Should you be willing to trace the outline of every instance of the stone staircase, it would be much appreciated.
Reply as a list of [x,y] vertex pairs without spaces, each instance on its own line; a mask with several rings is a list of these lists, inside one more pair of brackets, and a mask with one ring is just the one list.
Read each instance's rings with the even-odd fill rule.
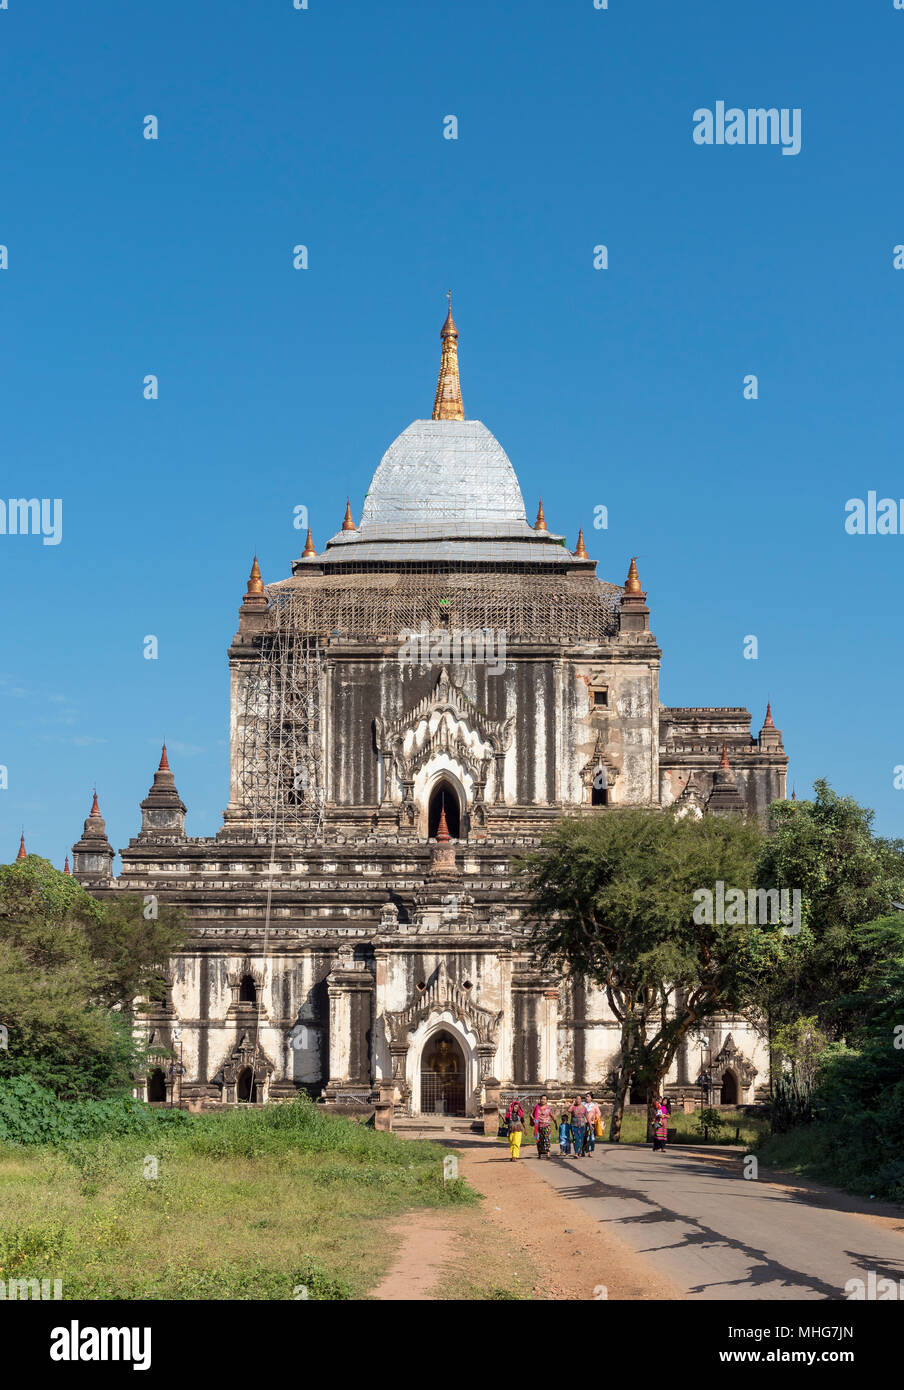
[[417,1132],[429,1137],[451,1134],[462,1135],[466,1134],[483,1133],[483,1122],[479,1118],[435,1115],[424,1115],[420,1116],[395,1116],[392,1124],[393,1132],[412,1134]]

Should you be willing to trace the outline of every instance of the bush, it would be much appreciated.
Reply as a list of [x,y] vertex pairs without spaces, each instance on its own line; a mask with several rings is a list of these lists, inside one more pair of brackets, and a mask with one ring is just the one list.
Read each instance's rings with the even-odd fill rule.
[[696,1119],[697,1126],[705,1142],[709,1142],[718,1138],[724,1122],[721,1113],[715,1108],[703,1108]]
[[149,1107],[127,1095],[107,1100],[61,1101],[53,1093],[27,1078],[16,1077],[3,1082],[0,1088],[0,1140],[18,1144],[49,1144],[59,1146],[81,1138],[97,1135],[117,1135],[138,1134],[149,1127]]

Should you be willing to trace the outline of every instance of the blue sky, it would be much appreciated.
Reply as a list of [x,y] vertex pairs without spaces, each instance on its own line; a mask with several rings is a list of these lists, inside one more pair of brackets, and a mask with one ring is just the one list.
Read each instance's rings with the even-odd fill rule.
[[[0,535],[4,619],[0,641],[0,757],[10,784],[0,795],[0,857],[13,857],[24,824],[29,849],[61,863],[87,815],[95,782],[115,847],[134,836],[164,735],[192,834],[215,834],[227,799],[227,650],[254,550],[267,580],[285,576],[302,545],[293,509],[307,506],[318,546],[340,526],[347,492],[357,515],[379,457],[406,424],[431,412],[447,286],[453,286],[466,412],[494,431],[515,465],[530,514],[541,492],[549,525],[574,541],[581,524],[600,576],[621,582],[635,553],[663,653],[662,698],[668,704],[746,704],[758,729],[770,697],[800,796],[819,775],[876,809],[883,833],[904,835],[904,793],[892,785],[904,748],[900,709],[902,535],[847,535],[846,499],[902,495],[900,354],[904,273],[893,268],[893,246],[904,242],[901,123],[904,17],[891,0],[739,6],[583,0],[377,3],[160,0],[152,6],[12,0],[0,14],[0,239],[10,263],[0,274],[0,496],[63,498],[63,542]],[[802,152],[788,158],[775,146],[697,146],[692,138],[694,110],[726,105],[801,108]],[[292,269],[294,245],[309,247],[309,270]],[[159,400],[143,399],[146,374],[159,376]],[[743,399],[744,376],[758,375],[759,399]],[[159,140],[143,139],[145,115],[159,118]],[[609,270],[594,270],[595,245],[608,246]],[[158,636],[159,659],[143,659],[145,635]],[[593,530],[596,505],[608,507],[609,529]],[[443,139],[445,116],[458,117],[459,139]],[[759,638],[758,660],[743,658],[748,634]]]

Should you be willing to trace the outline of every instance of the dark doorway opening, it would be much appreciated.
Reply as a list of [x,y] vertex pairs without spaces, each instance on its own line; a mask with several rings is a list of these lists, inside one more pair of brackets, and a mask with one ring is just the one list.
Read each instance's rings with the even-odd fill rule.
[[458,795],[448,782],[440,782],[430,799],[428,815],[428,838],[436,838],[440,821],[441,811],[445,811],[446,823],[450,837],[455,840],[460,839],[460,809]]
[[451,1033],[443,1030],[433,1036],[425,1046],[421,1062],[421,1113],[428,1114],[464,1115],[466,1111],[465,1098],[465,1060],[461,1047]]
[[254,1103],[253,1071],[250,1067],[246,1067],[240,1072],[237,1082],[237,1100],[241,1103]]
[[239,1001],[243,1003],[257,1003],[257,994],[256,983],[251,975],[244,975],[241,981],[239,997]]
[[591,789],[591,804],[595,806],[608,805],[608,781],[606,768],[601,766],[594,771]]
[[165,1076],[163,1070],[159,1068],[155,1068],[148,1077],[148,1102],[153,1103],[165,1102],[167,1098]]
[[739,1091],[737,1078],[732,1071],[724,1071],[722,1078],[720,1097],[720,1103],[723,1105],[736,1106],[739,1102]]

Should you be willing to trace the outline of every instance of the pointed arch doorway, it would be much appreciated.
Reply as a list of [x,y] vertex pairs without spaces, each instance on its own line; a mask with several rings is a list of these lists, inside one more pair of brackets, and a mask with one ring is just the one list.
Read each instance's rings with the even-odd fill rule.
[[428,814],[428,838],[436,839],[442,811],[444,811],[448,832],[451,839],[456,840],[461,839],[461,809],[458,793],[447,779],[441,779],[437,784],[430,798]]
[[434,1033],[425,1045],[421,1056],[420,1077],[420,1108],[422,1114],[439,1114],[462,1116],[466,1114],[465,1078],[466,1074],[464,1053],[453,1033],[445,1028]]
[[720,1097],[720,1105],[737,1106],[740,1100],[738,1082],[736,1075],[732,1070],[726,1069],[722,1075]]

